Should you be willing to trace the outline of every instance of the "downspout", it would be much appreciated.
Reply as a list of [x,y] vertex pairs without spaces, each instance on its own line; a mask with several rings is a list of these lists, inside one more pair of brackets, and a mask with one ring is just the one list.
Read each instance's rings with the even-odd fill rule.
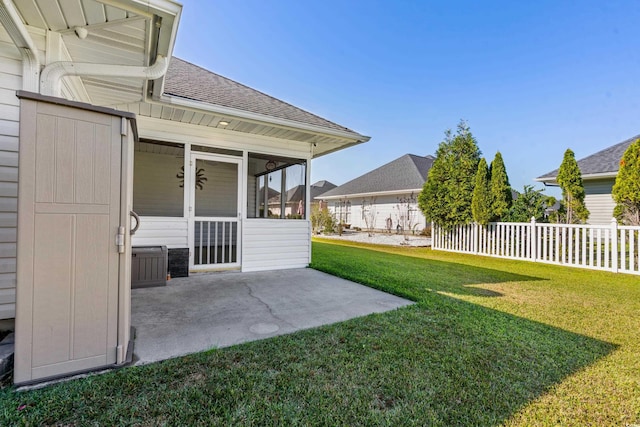
[[38,52],[32,39],[12,1],[13,0],[1,0],[0,7],[0,21],[17,48],[19,49],[23,60],[22,89],[26,91],[38,92],[39,77],[40,71],[40,63],[38,57]]
[[104,64],[84,63],[78,63],[67,61],[54,62],[46,66],[43,70],[40,77],[41,94],[58,97],[61,95],[61,78],[67,76],[76,76],[113,77],[138,78],[148,80],[154,80],[163,77],[167,71],[169,63],[168,58],[158,55],[154,64],[148,67]]

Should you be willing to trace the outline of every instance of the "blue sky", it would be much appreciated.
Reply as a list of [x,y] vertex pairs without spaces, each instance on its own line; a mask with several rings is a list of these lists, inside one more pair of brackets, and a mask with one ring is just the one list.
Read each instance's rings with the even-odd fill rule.
[[184,8],[175,48],[175,55],[371,137],[371,141],[312,161],[312,180],[328,179],[338,185],[407,153],[421,155],[434,154],[447,128],[455,128],[460,119],[466,119],[483,153],[490,162],[497,150],[503,155],[512,186],[520,191],[525,184],[534,185],[534,178],[558,167],[567,148],[573,149],[578,159],[640,133],[640,4],[636,1],[415,1],[183,0]]

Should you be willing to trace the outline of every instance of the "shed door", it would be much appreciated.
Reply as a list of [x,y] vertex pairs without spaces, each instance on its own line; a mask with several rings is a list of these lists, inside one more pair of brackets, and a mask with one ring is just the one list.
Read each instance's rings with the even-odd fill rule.
[[[129,169],[126,164],[129,151],[123,119],[114,115],[27,99],[21,99],[21,114],[19,178],[18,273],[16,312],[16,342],[14,382],[21,383],[98,368],[120,362],[128,340],[128,331],[118,330],[128,327],[128,303],[125,284],[127,272],[128,217],[127,184]],[[117,234],[127,237],[121,246],[116,245]]]

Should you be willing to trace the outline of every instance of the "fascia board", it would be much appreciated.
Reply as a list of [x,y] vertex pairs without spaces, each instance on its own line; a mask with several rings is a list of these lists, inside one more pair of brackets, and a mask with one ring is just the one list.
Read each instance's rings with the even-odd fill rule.
[[241,110],[193,100],[163,94],[158,102],[165,104],[193,109],[213,113],[220,115],[232,116],[263,124],[265,123],[278,125],[293,129],[314,133],[320,135],[327,135],[339,138],[356,143],[369,141],[370,137],[354,133],[346,132],[298,122],[291,120],[273,117]]
[[[611,178],[616,178],[618,172],[606,172],[602,173],[598,173],[581,175],[583,180],[593,180]],[[556,176],[552,176],[554,177],[535,178],[535,181],[540,182],[547,184],[557,184]]]
[[118,8],[128,10],[139,15],[147,16],[148,17],[153,14],[164,15],[179,15],[182,9],[182,5],[178,2],[173,0],[97,0],[98,2]]
[[617,176],[617,172],[604,172],[606,173],[602,173],[588,174],[582,175],[582,179],[585,180],[591,180],[607,178],[616,178]]
[[539,182],[541,182],[547,184],[552,184],[556,182],[556,178],[555,176],[553,177],[546,177],[542,178],[540,177],[534,179],[534,181]]
[[370,138],[366,137],[368,139],[364,140],[360,140],[351,142],[323,151],[317,152],[316,154],[315,150],[314,150],[312,159],[315,159],[344,149],[357,145],[367,142]]
[[404,194],[411,193],[420,193],[422,190],[422,188],[418,189],[408,189],[389,191],[374,192],[349,194],[330,196],[324,197],[322,194],[315,198],[318,200],[330,200],[347,199],[363,197],[391,196]]

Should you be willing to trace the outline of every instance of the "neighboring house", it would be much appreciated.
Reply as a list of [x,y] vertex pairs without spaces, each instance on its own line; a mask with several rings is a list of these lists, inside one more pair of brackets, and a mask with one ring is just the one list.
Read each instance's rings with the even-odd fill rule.
[[[615,206],[612,196],[612,190],[619,168],[620,162],[624,153],[629,146],[640,137],[638,135],[577,161],[581,171],[585,193],[585,204],[590,213],[587,223],[592,224],[610,224]],[[556,178],[558,173],[558,169],[536,178],[536,181],[542,182],[546,185],[557,186]]]
[[402,206],[401,200],[414,197],[416,201],[411,204],[412,225],[415,224],[414,230],[421,231],[426,225],[426,220],[417,205],[417,196],[421,191],[434,160],[433,156],[420,156],[407,154],[333,189],[323,194],[321,198],[328,203],[330,211],[335,214],[337,220],[352,227],[367,228],[367,222],[371,222],[371,228],[384,230],[390,228],[396,231],[399,225],[404,229],[408,228],[406,224],[406,205]]
[[[279,193],[269,198],[269,205],[270,215],[279,215],[284,209],[285,217],[289,218],[292,216],[300,216],[304,215],[304,204],[306,191],[305,186],[301,184],[287,190],[284,207]],[[310,185],[309,199],[312,206],[319,202],[315,199],[323,193],[331,189],[336,187],[336,185],[324,180]]]
[[293,217],[298,218],[303,218],[305,211],[304,203],[305,199],[305,185],[298,185],[292,188],[291,188],[286,191],[284,201],[282,199],[280,194],[270,198],[268,201],[269,209],[269,215],[272,217],[280,217],[282,211],[284,213],[285,218],[290,219]]
[[[16,361],[14,382],[23,383],[124,362],[130,354],[130,284],[131,246],[163,245],[169,247],[170,266],[172,254],[187,254],[189,270],[238,269],[244,271],[304,267],[310,262],[310,222],[305,215],[295,220],[268,217],[267,201],[276,193],[285,194],[298,185],[309,195],[310,159],[367,141],[368,137],[171,55],[183,6],[171,0],[3,0],[0,4],[0,222],[0,319],[16,319]],[[131,238],[133,210],[139,228]],[[309,212],[310,198],[303,197],[304,212]]]
[[311,185],[311,194],[310,194],[312,202],[318,202],[323,199],[321,196],[331,190],[338,186],[330,182],[325,180],[321,180]]

